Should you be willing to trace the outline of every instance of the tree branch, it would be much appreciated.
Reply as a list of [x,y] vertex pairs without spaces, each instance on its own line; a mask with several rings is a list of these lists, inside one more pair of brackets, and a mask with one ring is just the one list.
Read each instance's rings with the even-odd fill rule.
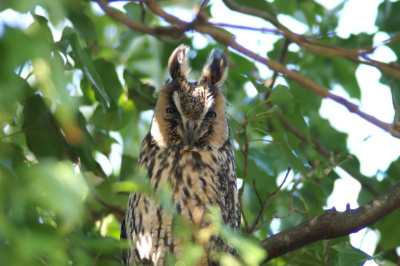
[[185,33],[178,28],[174,27],[152,27],[133,21],[125,16],[124,14],[117,10],[113,8],[106,6],[108,1],[104,0],[98,0],[97,2],[106,14],[117,21],[118,21],[130,28],[130,29],[154,36],[158,38],[161,36],[168,36],[175,39],[180,39],[183,35]]
[[400,208],[400,183],[391,188],[387,192],[368,203],[356,209],[343,212],[338,212],[334,209],[329,210],[324,213],[290,229],[281,232],[266,239],[261,242],[263,247],[267,250],[268,256],[264,263],[275,258],[319,240],[336,238],[346,236],[350,234],[372,225],[384,217],[390,214],[394,211]]
[[[307,39],[305,36],[299,35],[291,31],[278,21],[277,19],[266,12],[238,4],[233,0],[223,0],[226,6],[235,11],[245,14],[261,18],[269,22],[282,32],[285,37],[299,45],[303,49],[314,53],[326,56],[340,56],[357,63],[373,66],[390,75],[400,80],[400,70],[398,67],[368,58],[365,51],[347,49]],[[360,57],[365,59],[361,61]]]
[[[354,113],[371,123],[390,133],[396,138],[400,138],[400,130],[394,125],[381,121],[374,117],[361,111],[358,106],[339,96],[333,94],[326,88],[305,77],[296,71],[288,69],[282,64],[273,60],[269,60],[245,48],[237,43],[232,35],[225,31],[203,21],[195,20],[191,23],[187,23],[163,11],[155,0],[148,0],[145,2],[148,8],[156,15],[164,19],[170,23],[177,25],[179,27],[161,27],[155,28],[132,21],[119,12],[107,6],[107,1],[103,0],[98,0],[99,5],[108,15],[132,29],[138,31],[160,38],[160,36],[168,36],[177,39],[182,37],[185,31],[193,29],[201,33],[209,35],[216,40],[227,46],[229,46],[240,53],[249,57],[265,65],[271,69],[280,73],[290,79],[298,83],[310,91],[324,98],[329,98],[346,107],[349,111]],[[262,18],[266,18],[277,27],[284,32],[284,36],[297,43],[304,38],[291,32],[274,18],[265,13]],[[247,14],[252,14],[249,10],[253,10],[246,7],[244,10],[237,10]],[[252,15],[261,16],[260,10]],[[225,4],[231,3],[231,0],[224,0]],[[377,67],[382,63],[374,63]]]

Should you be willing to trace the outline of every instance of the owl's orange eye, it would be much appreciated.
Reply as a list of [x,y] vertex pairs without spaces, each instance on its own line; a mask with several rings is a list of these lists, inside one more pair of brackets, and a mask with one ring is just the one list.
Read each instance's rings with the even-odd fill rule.
[[208,113],[207,111],[206,117],[211,118],[216,118],[217,114],[215,112],[211,111],[209,111]]
[[177,112],[178,111],[174,108],[167,108],[166,111],[167,114],[176,114]]

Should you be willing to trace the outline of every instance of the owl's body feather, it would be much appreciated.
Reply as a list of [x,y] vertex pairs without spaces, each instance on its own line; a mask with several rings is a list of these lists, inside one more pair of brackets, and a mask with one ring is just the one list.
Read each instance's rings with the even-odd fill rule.
[[[226,119],[225,110],[226,100],[220,91],[219,86],[226,77],[227,67],[226,59],[223,53],[217,50],[212,53],[203,70],[202,76],[199,82],[193,83],[186,81],[186,75],[188,71],[187,61],[188,47],[180,46],[174,51],[169,61],[169,68],[172,80],[166,83],[160,93],[150,131],[143,141],[139,161],[139,166],[144,166],[147,170],[151,185],[156,192],[169,183],[171,187],[172,200],[178,214],[198,228],[207,227],[207,223],[203,218],[208,208],[213,205],[219,206],[224,223],[235,229],[239,229],[241,216],[236,187],[236,173],[233,148],[229,135],[229,127]],[[162,208],[154,199],[147,195],[131,193],[121,231],[121,237],[132,241],[132,247],[123,253],[123,262],[130,265],[145,264],[163,265],[165,253],[170,253],[179,255],[181,247],[178,239],[172,235],[174,223],[172,215]],[[214,236],[205,247],[212,250],[216,242],[224,243]],[[200,264],[207,265],[211,262],[206,257]]]

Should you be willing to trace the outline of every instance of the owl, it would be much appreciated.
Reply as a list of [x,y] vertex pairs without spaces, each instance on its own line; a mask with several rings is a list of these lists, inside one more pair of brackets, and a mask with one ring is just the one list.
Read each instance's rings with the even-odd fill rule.
[[[222,50],[213,49],[202,70],[200,79],[195,82],[187,81],[187,75],[190,70],[188,62],[189,47],[181,45],[170,56],[168,67],[171,78],[163,86],[159,94],[150,130],[143,140],[138,165],[145,168],[152,188],[155,194],[168,184],[176,214],[199,228],[206,228],[209,224],[204,217],[213,205],[220,209],[223,223],[235,230],[240,230],[241,214],[237,191],[234,151],[230,135],[230,131],[225,111],[226,100],[220,89],[227,76],[228,70],[227,58]],[[175,216],[167,211],[150,195],[143,193],[131,193],[129,199],[125,216],[121,228],[121,239],[127,239],[132,246],[123,252],[123,263],[127,265],[165,265],[165,254],[180,255],[182,243],[173,233]],[[206,254],[217,248],[225,252],[235,252],[214,234],[205,245]],[[204,256],[197,265],[218,265],[208,256]]]

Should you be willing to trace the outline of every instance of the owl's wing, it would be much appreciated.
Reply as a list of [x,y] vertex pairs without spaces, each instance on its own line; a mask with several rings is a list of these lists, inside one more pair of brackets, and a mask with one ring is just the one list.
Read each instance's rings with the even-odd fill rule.
[[237,184],[236,168],[235,166],[234,151],[232,143],[229,138],[224,145],[219,149],[222,159],[221,170],[217,174],[219,183],[220,195],[220,204],[222,216],[225,224],[234,229],[238,230],[240,229],[241,217],[240,204],[238,199]]

